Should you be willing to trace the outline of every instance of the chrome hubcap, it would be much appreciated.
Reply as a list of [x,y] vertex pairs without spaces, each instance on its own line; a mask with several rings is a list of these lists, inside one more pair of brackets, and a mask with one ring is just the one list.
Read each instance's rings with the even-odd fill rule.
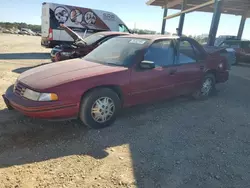
[[103,123],[109,120],[113,115],[115,111],[115,107],[114,103],[112,99],[108,97],[102,97],[98,99],[97,99],[92,106],[91,111],[92,118],[97,122],[99,123]]
[[211,78],[207,78],[203,83],[201,91],[202,95],[206,96],[209,95],[210,91],[211,91],[213,82]]

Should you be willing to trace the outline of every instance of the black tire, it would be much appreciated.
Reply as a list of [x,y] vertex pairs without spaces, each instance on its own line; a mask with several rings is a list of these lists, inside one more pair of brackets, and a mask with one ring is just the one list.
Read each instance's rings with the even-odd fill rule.
[[[117,93],[112,90],[108,88],[97,88],[99,89],[94,89],[94,90],[86,94],[86,96],[84,96],[81,102],[79,117],[80,119],[87,127],[95,129],[99,129],[104,128],[111,125],[116,119],[117,115],[120,110],[121,106],[121,101]],[[114,109],[115,109],[112,116],[106,121],[102,123],[95,121],[91,113],[92,106],[94,105],[95,101],[103,97],[107,97],[113,101],[114,105]]]
[[[215,92],[215,88],[216,80],[214,74],[210,73],[207,73],[204,77],[201,85],[199,89],[192,94],[192,97],[197,100],[202,100],[206,99],[210,96]],[[211,88],[209,91],[210,92],[204,93],[202,91],[203,85],[208,79],[211,80],[212,83]]]

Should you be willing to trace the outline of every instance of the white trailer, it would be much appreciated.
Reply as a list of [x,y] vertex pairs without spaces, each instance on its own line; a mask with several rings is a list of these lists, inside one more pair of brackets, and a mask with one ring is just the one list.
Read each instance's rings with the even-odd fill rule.
[[42,36],[41,43],[42,46],[50,47],[54,47],[56,45],[64,43],[72,43],[73,39],[61,28],[60,29],[60,24],[63,23],[71,29],[79,34],[83,38],[93,33],[103,31],[111,31],[130,32],[128,28],[122,20],[118,16],[111,12],[100,10],[96,10],[88,8],[78,7],[68,5],[64,5],[44,2],[42,5],[42,13],[41,20],[42,18],[41,29]]

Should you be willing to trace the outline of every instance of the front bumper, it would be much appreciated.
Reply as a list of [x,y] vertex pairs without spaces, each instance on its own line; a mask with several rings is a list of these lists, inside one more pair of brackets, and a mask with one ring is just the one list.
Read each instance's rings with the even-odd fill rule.
[[5,93],[7,94],[2,95],[3,98],[6,105],[9,110],[14,109],[20,112],[25,115],[29,116],[30,117],[46,119],[65,119],[70,118],[77,117],[79,109],[79,105],[75,104],[65,103],[59,101],[53,102],[45,102],[33,101],[29,100],[17,95],[11,91],[9,91]]
[[51,52],[51,61],[54,62],[66,60],[70,59],[72,58],[68,56],[64,56],[60,54],[60,52],[55,53],[57,54],[52,54]]

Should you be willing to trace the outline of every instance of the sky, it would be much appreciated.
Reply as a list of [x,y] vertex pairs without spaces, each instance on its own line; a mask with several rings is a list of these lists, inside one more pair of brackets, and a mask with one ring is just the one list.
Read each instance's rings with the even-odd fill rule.
[[[54,0],[49,2],[77,6],[95,9],[106,10],[114,13],[123,20],[128,27],[132,29],[135,27],[139,29],[146,29],[155,31],[160,32],[162,22],[163,10],[161,7],[151,6],[146,5],[146,0],[69,0]],[[8,0],[0,3],[0,22],[4,21],[13,22],[25,22],[31,24],[41,24],[41,6],[44,1],[38,0]],[[184,27],[183,34],[189,35],[193,35],[208,34],[212,18],[212,13],[193,12],[186,14]],[[239,16],[230,15],[222,14],[218,31],[217,35],[237,35],[241,17]],[[166,31],[168,32],[175,33],[178,26],[179,17],[174,18],[166,21]],[[250,19],[247,19],[243,35],[243,38],[250,39]],[[178,10],[169,10],[168,15],[178,12]]]

